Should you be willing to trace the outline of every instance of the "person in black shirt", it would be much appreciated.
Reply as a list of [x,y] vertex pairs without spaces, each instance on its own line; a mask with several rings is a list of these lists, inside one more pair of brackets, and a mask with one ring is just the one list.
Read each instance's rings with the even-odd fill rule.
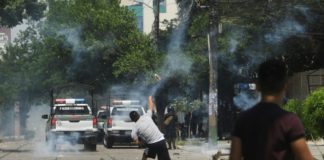
[[311,160],[313,159],[309,149],[306,143],[304,129],[302,124],[298,117],[293,113],[285,111],[281,107],[286,88],[287,88],[287,70],[285,64],[281,61],[272,59],[261,64],[258,71],[257,89],[261,92],[261,101],[253,107],[241,113],[236,123],[232,136],[230,160],[241,160],[242,158],[245,160],[288,160],[292,159],[305,160]]

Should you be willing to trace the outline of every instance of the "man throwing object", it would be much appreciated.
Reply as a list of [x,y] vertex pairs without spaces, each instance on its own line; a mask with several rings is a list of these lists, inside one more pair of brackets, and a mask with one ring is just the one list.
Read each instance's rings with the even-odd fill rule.
[[148,101],[149,110],[148,110],[147,114],[141,116],[135,111],[130,112],[129,116],[134,123],[135,121],[135,126],[132,131],[131,135],[134,141],[138,143],[139,143],[139,139],[140,139],[146,143],[148,148],[145,149],[142,160],[146,160],[148,158],[153,158],[153,160],[156,156],[158,156],[158,160],[170,160],[170,158],[166,144],[165,139],[163,135],[152,119],[152,114],[154,105],[153,103],[152,96],[149,96]]

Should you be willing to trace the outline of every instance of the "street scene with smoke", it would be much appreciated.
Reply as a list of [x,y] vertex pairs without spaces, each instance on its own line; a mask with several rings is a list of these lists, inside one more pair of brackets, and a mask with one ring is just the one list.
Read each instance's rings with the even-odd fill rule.
[[[235,150],[231,150],[235,144],[235,138],[241,139],[239,147],[243,152],[239,157],[247,158],[251,155],[244,148],[257,142],[264,144],[277,142],[254,136],[255,140],[242,140],[250,131],[243,131],[253,127],[241,119],[253,119],[250,113],[264,103],[276,104],[285,112],[296,115],[300,130],[293,130],[303,141],[313,159],[324,159],[324,133],[324,41],[324,1],[318,0],[283,1],[277,0],[231,0],[227,1],[215,0],[23,0],[5,0],[0,3],[0,160],[66,159],[129,160],[149,158],[163,160],[173,159],[196,160],[235,159]],[[280,89],[275,90],[280,79],[276,76],[284,70],[274,71],[270,69],[262,73],[260,65],[271,60],[280,61],[285,67],[285,82]],[[149,116],[153,123],[146,121],[143,125],[140,120]],[[282,154],[298,156],[289,149]],[[292,138],[284,142],[286,147],[296,138]],[[263,83],[264,76],[269,76],[271,80]],[[131,117],[132,111],[136,111],[140,116]],[[262,135],[262,128],[252,128]],[[158,145],[159,151],[152,149],[153,144]],[[268,158],[265,151],[258,154]],[[260,120],[251,120],[255,123],[264,121]],[[141,130],[143,126],[150,129]],[[292,120],[288,124],[296,122]]]

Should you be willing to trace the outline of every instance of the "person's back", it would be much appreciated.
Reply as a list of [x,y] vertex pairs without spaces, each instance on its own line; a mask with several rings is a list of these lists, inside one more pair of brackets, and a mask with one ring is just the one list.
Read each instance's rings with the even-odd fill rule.
[[170,158],[164,137],[164,136],[160,131],[158,127],[155,124],[152,119],[152,114],[154,105],[152,96],[148,96],[148,102],[149,110],[146,115],[142,116],[141,116],[135,111],[131,111],[129,114],[130,119],[134,122],[135,122],[135,125],[132,131],[131,136],[135,143],[139,143],[139,141],[143,141],[146,145],[147,148],[144,151],[142,159],[145,160],[148,158],[153,158],[154,160],[157,154],[158,160],[170,160]]
[[293,154],[289,146],[292,141],[304,136],[303,127],[300,122],[298,118],[295,114],[285,111],[275,104],[271,103],[261,102],[254,107],[248,110],[241,115],[237,123],[238,127],[236,129],[233,134],[241,138],[242,146],[242,154],[245,159],[265,160],[269,159],[294,159]]
[[277,60],[270,60],[260,65],[258,72],[258,78],[257,87],[261,94],[261,102],[252,108],[244,112],[239,116],[232,134],[232,139],[230,159],[233,160],[238,160],[243,157],[246,160],[276,160],[297,159],[301,159],[305,160],[312,159],[312,157],[306,143],[303,125],[295,114],[285,111],[280,107],[287,85],[287,72],[284,64]]
[[151,111],[148,111],[147,115],[141,116],[135,124],[135,127],[138,132],[138,136],[142,138],[142,139],[146,141],[146,143],[150,144],[161,140],[164,138],[163,134],[161,133],[159,129],[154,122],[151,117],[152,114]]

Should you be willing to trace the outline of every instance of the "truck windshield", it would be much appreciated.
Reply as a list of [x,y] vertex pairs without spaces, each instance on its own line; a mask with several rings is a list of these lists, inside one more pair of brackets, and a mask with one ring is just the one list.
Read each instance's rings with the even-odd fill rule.
[[107,116],[107,112],[99,112],[98,116],[96,117],[99,119],[103,119],[104,116]]
[[141,115],[143,115],[143,109],[142,111],[141,107],[114,107],[111,114],[113,116],[129,116],[129,113],[132,111],[136,111]]
[[85,115],[90,114],[90,112],[87,106],[57,106],[55,110],[55,114],[62,115]]

